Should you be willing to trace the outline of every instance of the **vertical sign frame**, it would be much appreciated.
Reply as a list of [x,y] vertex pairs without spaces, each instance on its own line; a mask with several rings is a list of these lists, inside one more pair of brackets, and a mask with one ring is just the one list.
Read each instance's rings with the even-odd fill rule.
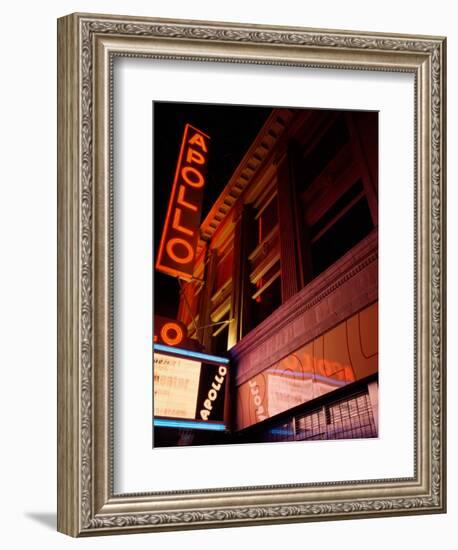
[[210,138],[206,133],[187,123],[184,130],[171,193],[155,266],[157,270],[172,276],[178,277],[188,281],[192,279],[201,218],[203,194],[206,181],[206,171],[208,159],[208,143]]

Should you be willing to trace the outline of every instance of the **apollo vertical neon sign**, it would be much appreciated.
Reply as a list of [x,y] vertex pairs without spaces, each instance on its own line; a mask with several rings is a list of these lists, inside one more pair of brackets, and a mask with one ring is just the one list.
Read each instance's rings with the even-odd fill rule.
[[200,223],[203,194],[206,181],[206,173],[208,153],[209,136],[187,123],[185,127],[165,222],[156,260],[156,269],[162,272],[188,280],[192,277]]

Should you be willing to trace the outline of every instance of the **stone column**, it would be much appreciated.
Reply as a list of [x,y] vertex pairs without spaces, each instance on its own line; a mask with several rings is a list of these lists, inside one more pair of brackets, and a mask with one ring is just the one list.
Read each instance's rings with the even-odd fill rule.
[[201,298],[199,306],[199,319],[198,326],[203,328],[198,328],[198,339],[201,343],[207,352],[211,352],[212,342],[212,333],[213,327],[209,326],[211,322],[211,298],[213,290],[216,273],[217,258],[217,254],[216,250],[208,249],[206,260],[206,265],[204,269],[204,286],[201,292]]
[[365,192],[374,226],[378,227],[378,140],[377,125],[372,123],[372,118],[375,113],[359,113],[357,114],[347,113],[346,118],[347,124],[350,134],[352,149],[355,161],[359,166]]
[[230,318],[232,319],[229,328],[228,347],[230,348],[238,342],[249,329],[250,325],[251,301],[251,287],[249,277],[250,268],[248,258],[249,253],[254,249],[255,244],[254,217],[252,209],[249,205],[242,205],[236,215],[234,237],[234,256],[232,276],[232,288]]
[[303,268],[308,265],[303,260],[303,243],[304,233],[298,216],[296,190],[297,168],[298,164],[294,147],[290,144],[277,159],[278,166],[277,175],[278,208],[280,241],[281,275],[282,301],[285,302],[299,291],[308,278]]

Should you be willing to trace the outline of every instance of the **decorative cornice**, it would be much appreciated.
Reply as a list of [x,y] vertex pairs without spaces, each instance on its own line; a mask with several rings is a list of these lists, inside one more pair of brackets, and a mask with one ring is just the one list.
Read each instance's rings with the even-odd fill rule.
[[206,240],[211,239],[233,208],[237,208],[237,201],[254,180],[256,176],[265,166],[270,155],[281,138],[289,122],[293,116],[292,111],[285,109],[274,109],[257,135],[255,140],[249,148],[232,175],[227,184],[216,200],[212,208],[201,225],[201,234]]

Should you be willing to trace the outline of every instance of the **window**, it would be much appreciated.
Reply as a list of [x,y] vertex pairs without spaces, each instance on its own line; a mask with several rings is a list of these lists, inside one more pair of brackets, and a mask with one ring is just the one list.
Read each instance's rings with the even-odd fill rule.
[[319,128],[318,128],[310,140],[305,150],[304,162],[301,168],[302,180],[300,184],[302,191],[306,190],[335,158],[349,141],[349,135],[347,127],[343,118],[338,116],[334,121],[332,116]]
[[261,286],[252,296],[253,301],[252,308],[252,329],[259,324],[275,311],[282,304],[281,295],[281,287],[280,272],[277,266],[274,266],[272,275],[259,280]]
[[278,197],[274,191],[268,198],[264,200],[264,204],[258,206],[258,211],[255,215],[255,220],[257,232],[256,245],[249,257],[251,290],[250,291],[250,329],[254,328],[276,310],[282,304],[281,287],[281,276],[278,213]]
[[258,237],[258,244],[263,242],[264,240],[268,238],[270,234],[274,229],[278,222],[278,210],[277,197],[275,194],[270,201],[266,205],[259,213],[257,217]]
[[337,201],[316,225],[311,227],[311,245],[312,275],[317,276],[359,242],[373,230],[373,225],[367,201],[363,192],[357,193],[357,189],[363,185],[357,182],[341,200]]
[[368,170],[363,154],[357,154],[361,147],[351,128],[355,127],[352,116],[343,114],[337,115],[330,113],[314,131],[313,136],[307,134],[299,150],[302,151],[295,160],[298,165],[294,171],[296,178],[295,184],[298,201],[298,228],[301,244],[303,284],[306,284],[329,267],[370,233],[374,227],[374,222],[369,205],[367,193],[368,187]]
[[216,354],[223,355],[227,352],[228,346],[229,325],[231,305],[232,279],[232,274],[234,258],[233,241],[227,241],[222,245],[217,259],[212,296],[211,294],[209,329],[211,335],[210,344],[212,352]]
[[219,259],[216,270],[215,285],[215,293],[219,291],[231,280],[232,276],[232,270],[234,257],[233,248],[231,248]]
[[229,322],[229,312],[228,312],[213,326],[212,341],[212,352],[217,355],[225,356],[228,348]]

